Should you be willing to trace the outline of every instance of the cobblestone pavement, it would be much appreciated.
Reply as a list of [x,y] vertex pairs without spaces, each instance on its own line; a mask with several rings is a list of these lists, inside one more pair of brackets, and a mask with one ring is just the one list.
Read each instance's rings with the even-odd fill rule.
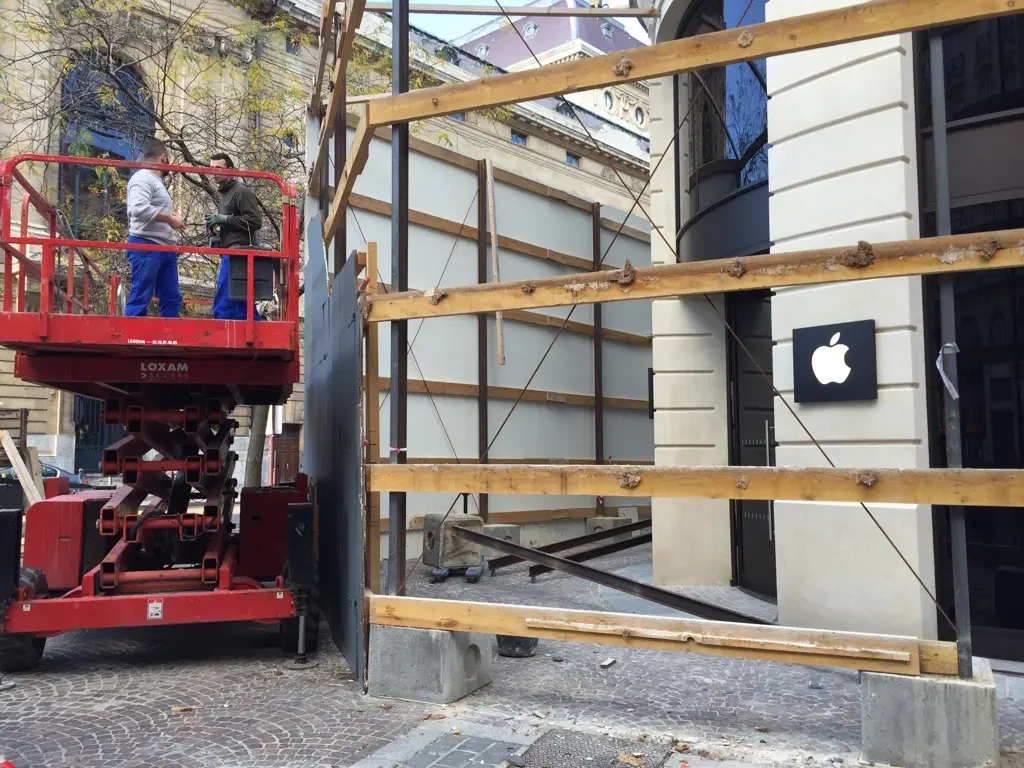
[[[18,684],[13,691],[0,693],[0,751],[21,768],[65,767],[140,768],[321,768],[351,766],[428,725],[442,729],[429,738],[432,742],[459,721],[477,723],[476,738],[493,734],[491,744],[523,743],[553,729],[616,739],[685,742],[695,758],[741,761],[745,765],[825,765],[832,756],[856,764],[859,739],[859,687],[856,673],[685,654],[541,641],[537,655],[526,659],[494,658],[492,685],[448,708],[366,697],[327,637],[322,638],[319,668],[303,672],[284,671],[275,629],[251,626],[169,627],[102,633],[77,633],[51,639],[41,667],[30,673],[8,676]],[[621,599],[592,584],[553,573],[531,584],[520,566],[470,585],[460,578],[432,586],[420,570],[409,579],[410,594],[587,609],[622,610]],[[1003,686],[998,711],[1008,763],[1016,763],[1024,747],[1024,686]],[[626,553],[598,561],[604,569],[642,568],[650,550]],[[611,656],[617,662],[604,670],[600,662]]]

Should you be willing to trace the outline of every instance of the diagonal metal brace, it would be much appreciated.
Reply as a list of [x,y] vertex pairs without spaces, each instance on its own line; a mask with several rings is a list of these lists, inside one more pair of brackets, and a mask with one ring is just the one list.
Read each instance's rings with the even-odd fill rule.
[[764,620],[697,600],[563,558],[457,526],[453,526],[452,531],[457,537],[533,562],[548,566],[554,569],[696,616],[710,620],[754,624],[768,624]]

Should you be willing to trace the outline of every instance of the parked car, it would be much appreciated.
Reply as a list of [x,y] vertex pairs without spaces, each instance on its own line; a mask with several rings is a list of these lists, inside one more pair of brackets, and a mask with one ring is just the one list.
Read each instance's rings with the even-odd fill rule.
[[[77,481],[81,480],[80,474],[74,474],[66,471],[55,466],[43,463],[41,466],[41,471],[44,479],[60,477],[67,477],[72,480]],[[18,479],[14,467],[8,467],[0,470],[0,479],[9,480]]]

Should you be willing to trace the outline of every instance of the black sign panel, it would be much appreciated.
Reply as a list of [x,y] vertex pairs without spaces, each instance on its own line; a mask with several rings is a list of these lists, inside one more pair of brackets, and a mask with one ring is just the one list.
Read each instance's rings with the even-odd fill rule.
[[873,400],[877,399],[877,379],[874,320],[860,321],[795,329],[793,336],[793,364],[796,403],[814,403]]

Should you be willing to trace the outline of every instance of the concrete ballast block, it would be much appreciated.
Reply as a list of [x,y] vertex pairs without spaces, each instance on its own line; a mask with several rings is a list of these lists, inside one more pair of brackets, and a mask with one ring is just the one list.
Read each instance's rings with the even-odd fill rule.
[[[516,524],[485,524],[482,528],[482,533],[514,544],[520,544],[520,526]],[[488,559],[492,559],[504,556],[506,553],[499,550],[488,547],[481,547],[481,554]]]
[[974,679],[964,680],[953,677],[922,676],[916,677],[863,672],[861,678],[863,756],[865,760],[914,768],[969,768],[999,765],[996,686],[990,665],[986,660],[974,658]]
[[493,637],[485,634],[371,625],[369,648],[368,693],[374,696],[443,704],[457,701],[491,682],[491,648]]
[[[630,519],[625,517],[595,517],[586,519],[586,533],[589,534],[621,527],[631,524]],[[620,536],[616,536],[605,540],[601,544],[617,543],[627,540],[632,537],[632,533],[626,533]]]
[[480,532],[483,527],[482,517],[455,513],[446,516],[439,513],[431,513],[424,516],[422,562],[427,566],[435,568],[459,568],[479,565],[481,561],[480,546],[455,535],[453,528],[459,527]]

